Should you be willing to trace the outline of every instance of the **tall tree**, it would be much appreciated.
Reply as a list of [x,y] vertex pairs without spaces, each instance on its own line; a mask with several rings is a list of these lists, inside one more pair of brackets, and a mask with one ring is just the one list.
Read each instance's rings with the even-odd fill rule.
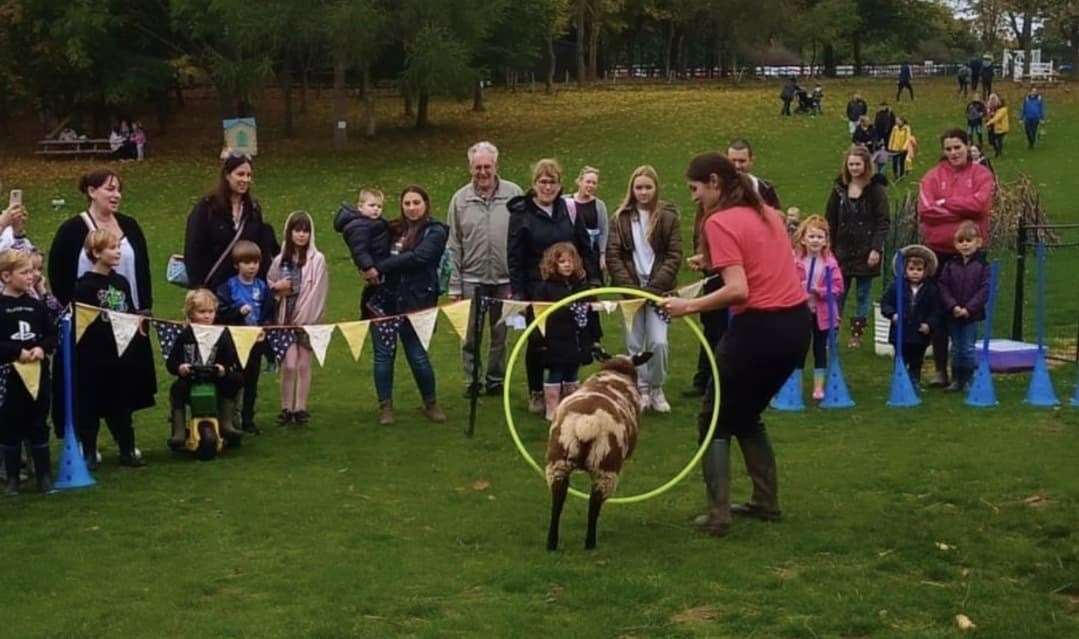
[[386,44],[390,15],[388,7],[377,0],[335,0],[327,8],[322,28],[330,49],[334,67],[334,139],[336,148],[342,148],[347,141],[348,111],[347,91],[345,84],[348,68],[360,69],[364,89],[362,96],[364,107],[364,135],[370,137],[375,135],[376,125],[374,106],[374,93],[370,86],[370,67]]

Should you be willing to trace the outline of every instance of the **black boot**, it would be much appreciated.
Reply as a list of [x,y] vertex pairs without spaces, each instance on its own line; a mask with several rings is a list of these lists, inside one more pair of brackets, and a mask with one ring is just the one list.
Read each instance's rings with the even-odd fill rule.
[[241,447],[243,436],[243,432],[236,429],[234,425],[235,410],[237,402],[235,398],[231,398],[219,397],[218,404],[218,420],[219,432],[229,447]]
[[732,506],[731,512],[738,515],[755,517],[764,520],[773,521],[780,519],[781,515],[778,500],[778,480],[774,453],[767,433],[763,431],[754,435],[738,437],[746,468],[753,485],[753,493],[749,502]]
[[10,496],[17,496],[19,492],[19,472],[21,464],[20,453],[20,447],[3,446],[3,451],[7,478],[5,486],[5,495]]
[[951,369],[951,383],[947,386],[946,390],[950,392],[959,392],[963,390],[963,371],[961,367],[953,362]]
[[187,437],[186,433],[187,421],[186,408],[173,408],[171,412],[171,436],[167,441],[168,448],[174,451],[180,451],[184,450]]
[[57,492],[53,485],[53,480],[51,470],[50,450],[47,444],[31,448],[31,453],[34,463],[38,491],[42,494],[52,494]]
[[730,495],[730,471],[729,440],[717,439],[711,442],[702,460],[702,473],[705,485],[708,503],[708,511],[695,519],[694,524],[704,531],[715,536],[725,536],[729,530],[731,522]]

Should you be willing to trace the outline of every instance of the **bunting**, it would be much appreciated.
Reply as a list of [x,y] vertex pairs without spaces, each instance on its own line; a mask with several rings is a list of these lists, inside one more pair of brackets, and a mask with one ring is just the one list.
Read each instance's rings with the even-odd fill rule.
[[179,336],[183,330],[183,325],[177,323],[157,320],[150,320],[151,325],[154,329],[157,335],[163,359],[167,361],[170,354]]
[[276,327],[265,330],[266,339],[269,343],[274,356],[275,362],[280,362],[285,356],[290,347],[297,342],[297,337],[295,329],[287,327]]
[[435,328],[438,312],[438,308],[436,307],[414,313],[408,314],[408,318],[412,326],[425,350],[427,350]]
[[532,305],[534,317],[538,320],[537,328],[542,335],[546,336],[546,324],[547,318],[540,319],[543,312],[554,304],[553,303],[539,302],[534,302]]
[[13,364],[14,369],[22,380],[23,384],[32,399],[37,400],[40,388],[40,384],[42,371],[41,361],[36,360],[34,361],[25,363],[16,361]]
[[143,319],[141,316],[137,315],[112,311],[106,311],[112,330],[117,350],[118,356],[122,357],[126,351],[136,333],[140,330]]
[[258,342],[263,328],[256,326],[228,326],[227,329],[230,335],[236,350],[240,363],[243,368],[247,367],[251,352],[254,346]]
[[700,296],[705,280],[699,280],[695,282],[682,287],[676,291],[676,295],[681,298],[688,299],[692,299]]
[[361,354],[362,350],[370,325],[370,321],[354,321],[337,324],[337,327],[340,331],[348,344],[349,348],[354,360],[358,360]]
[[626,332],[631,332],[635,316],[643,306],[646,301],[645,299],[635,299],[631,300],[626,300],[619,302],[622,313]]
[[303,326],[303,330],[307,333],[310,345],[315,354],[320,366],[324,366],[325,357],[334,327],[331,323],[327,325],[311,325]]
[[669,324],[671,323],[671,317],[664,307],[650,300],[648,302],[648,307],[651,308],[664,323]]
[[388,318],[373,321],[375,330],[375,338],[379,340],[385,347],[392,350],[396,345],[397,336],[404,319],[400,315]]
[[221,336],[225,329],[224,326],[217,325],[191,324],[191,328],[193,332],[198,348],[200,360],[204,365],[208,361]]
[[77,304],[76,306],[75,329],[75,340],[77,344],[91,323],[94,322],[100,314],[100,309],[93,307]]
[[499,322],[505,322],[510,316],[522,313],[530,306],[530,302],[525,302],[514,300],[502,300],[501,303],[502,308],[500,316]]
[[471,310],[471,299],[466,299],[441,307],[441,310],[462,342],[466,339]]

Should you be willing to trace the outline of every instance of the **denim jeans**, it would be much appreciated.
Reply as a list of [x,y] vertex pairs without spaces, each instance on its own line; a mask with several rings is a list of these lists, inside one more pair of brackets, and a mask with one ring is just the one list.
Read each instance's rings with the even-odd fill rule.
[[979,322],[960,322],[950,318],[948,322],[948,332],[951,342],[951,353],[953,366],[970,370],[974,369],[976,364],[975,347],[978,330]]
[[866,318],[869,316],[870,294],[873,278],[868,276],[855,276],[852,278],[844,278],[844,291],[838,301],[838,307],[841,315],[843,314],[846,300],[848,295],[851,290],[851,279],[853,279],[856,290],[856,309],[853,317],[862,318]]
[[575,365],[561,365],[548,368],[546,378],[546,383],[551,384],[574,382],[578,382],[579,366]]
[[[411,324],[406,321],[401,325],[398,335],[401,342],[404,346],[406,356],[422,398],[426,401],[436,399],[436,382],[433,368],[426,352]],[[385,344],[379,336],[373,334],[374,352],[374,379],[379,402],[392,400],[395,355],[397,348],[397,338],[390,344]]]

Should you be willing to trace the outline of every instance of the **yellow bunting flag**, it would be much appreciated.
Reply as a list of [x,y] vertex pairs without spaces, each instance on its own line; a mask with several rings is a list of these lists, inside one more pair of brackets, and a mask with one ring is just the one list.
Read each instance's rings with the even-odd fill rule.
[[75,341],[78,343],[90,324],[94,322],[100,314],[100,310],[96,308],[87,306],[80,304],[76,304],[75,331]]
[[303,327],[304,331],[308,334],[311,347],[315,354],[320,366],[324,366],[324,362],[329,343],[331,338],[334,325],[329,324],[327,325],[309,325]]
[[225,326],[216,325],[190,324],[198,347],[201,363],[207,364],[213,350],[225,329]]
[[632,331],[633,324],[635,316],[641,309],[647,300],[641,299],[625,300],[618,303],[622,312],[626,330],[628,332]]
[[37,400],[39,393],[42,369],[40,361],[35,361],[24,363],[16,361],[14,364],[14,368],[22,380],[25,387],[28,392],[33,399]]
[[539,320],[537,328],[541,334],[545,336],[546,324],[546,318],[540,320],[540,315],[553,304],[551,303],[544,303],[536,302],[532,304],[534,316]]
[[110,323],[119,358],[123,356],[136,333],[138,332],[143,320],[141,316],[132,314],[122,313],[111,311],[105,311]]
[[438,311],[437,307],[406,315],[412,326],[425,350],[428,349],[429,345],[435,327]]
[[701,280],[682,287],[677,290],[677,296],[686,299],[692,299],[700,296],[705,280]]
[[510,316],[521,313],[527,309],[529,305],[529,302],[524,302],[512,300],[504,300],[501,302],[502,310],[499,322],[505,322]]
[[348,344],[354,360],[358,360],[361,354],[364,343],[370,327],[370,321],[355,321],[351,322],[337,323],[337,327],[345,338]]
[[453,329],[459,336],[462,341],[466,339],[471,309],[471,299],[466,299],[441,307],[441,309]]
[[252,350],[262,332],[262,328],[257,326],[229,326],[227,329],[229,332],[237,352],[238,358],[242,367],[246,368]]

